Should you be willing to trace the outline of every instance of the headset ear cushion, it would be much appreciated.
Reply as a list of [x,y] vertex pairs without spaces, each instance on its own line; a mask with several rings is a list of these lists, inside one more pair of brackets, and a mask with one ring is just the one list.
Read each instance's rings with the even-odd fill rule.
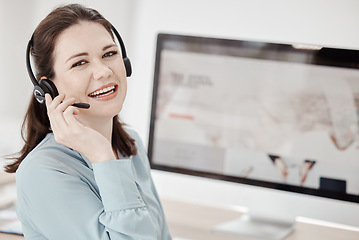
[[44,97],[46,93],[49,93],[53,100],[57,95],[58,97],[58,92],[56,87],[54,83],[51,80],[47,79],[41,79],[39,82],[39,86],[43,89],[44,95]]
[[130,77],[132,73],[132,69],[130,59],[126,57],[124,58],[123,59],[125,68],[127,77]]

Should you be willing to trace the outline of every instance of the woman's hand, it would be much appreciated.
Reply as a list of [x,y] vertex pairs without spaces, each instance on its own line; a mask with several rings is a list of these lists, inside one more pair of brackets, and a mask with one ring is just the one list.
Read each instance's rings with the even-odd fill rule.
[[100,133],[90,128],[83,125],[76,117],[80,112],[76,107],[70,106],[76,102],[74,98],[65,99],[65,95],[61,94],[53,99],[52,100],[50,94],[46,94],[45,97],[47,112],[52,130],[56,141],[66,146],[79,152],[85,156],[93,163],[107,161],[116,159],[112,149],[111,143]]

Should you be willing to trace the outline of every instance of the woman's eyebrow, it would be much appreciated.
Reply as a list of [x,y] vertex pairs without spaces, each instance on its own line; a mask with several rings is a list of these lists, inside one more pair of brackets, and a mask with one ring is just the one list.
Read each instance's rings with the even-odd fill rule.
[[88,53],[84,52],[83,53],[79,53],[72,56],[68,59],[67,58],[66,63],[72,59],[77,57],[84,56],[88,56]]
[[[68,59],[65,61],[67,62],[74,58],[82,56],[88,56],[89,54],[85,52],[81,52],[83,53],[80,53],[73,55]],[[115,44],[110,44],[104,47],[103,48],[102,50],[104,51],[112,47],[117,47],[117,45]]]
[[116,47],[118,46],[115,44],[110,44],[108,45],[104,47],[103,46],[103,51],[107,50],[107,49],[115,46]]

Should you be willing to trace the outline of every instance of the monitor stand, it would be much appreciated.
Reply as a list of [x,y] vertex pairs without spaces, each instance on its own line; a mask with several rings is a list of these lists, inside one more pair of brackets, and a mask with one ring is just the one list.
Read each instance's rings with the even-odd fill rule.
[[214,227],[214,231],[223,233],[232,234],[240,236],[251,237],[256,239],[275,240],[280,240],[284,238],[292,232],[294,228],[295,224],[295,219],[291,220],[274,219],[270,219],[267,217],[256,216],[250,215],[246,213],[239,218],[216,226]]

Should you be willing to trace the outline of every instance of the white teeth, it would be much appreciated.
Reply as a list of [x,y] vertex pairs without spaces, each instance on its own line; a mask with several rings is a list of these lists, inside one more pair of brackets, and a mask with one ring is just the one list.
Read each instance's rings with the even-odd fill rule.
[[88,94],[92,97],[94,97],[100,94],[102,94],[110,91],[115,89],[115,86],[112,86],[105,88],[94,92],[90,94]]

